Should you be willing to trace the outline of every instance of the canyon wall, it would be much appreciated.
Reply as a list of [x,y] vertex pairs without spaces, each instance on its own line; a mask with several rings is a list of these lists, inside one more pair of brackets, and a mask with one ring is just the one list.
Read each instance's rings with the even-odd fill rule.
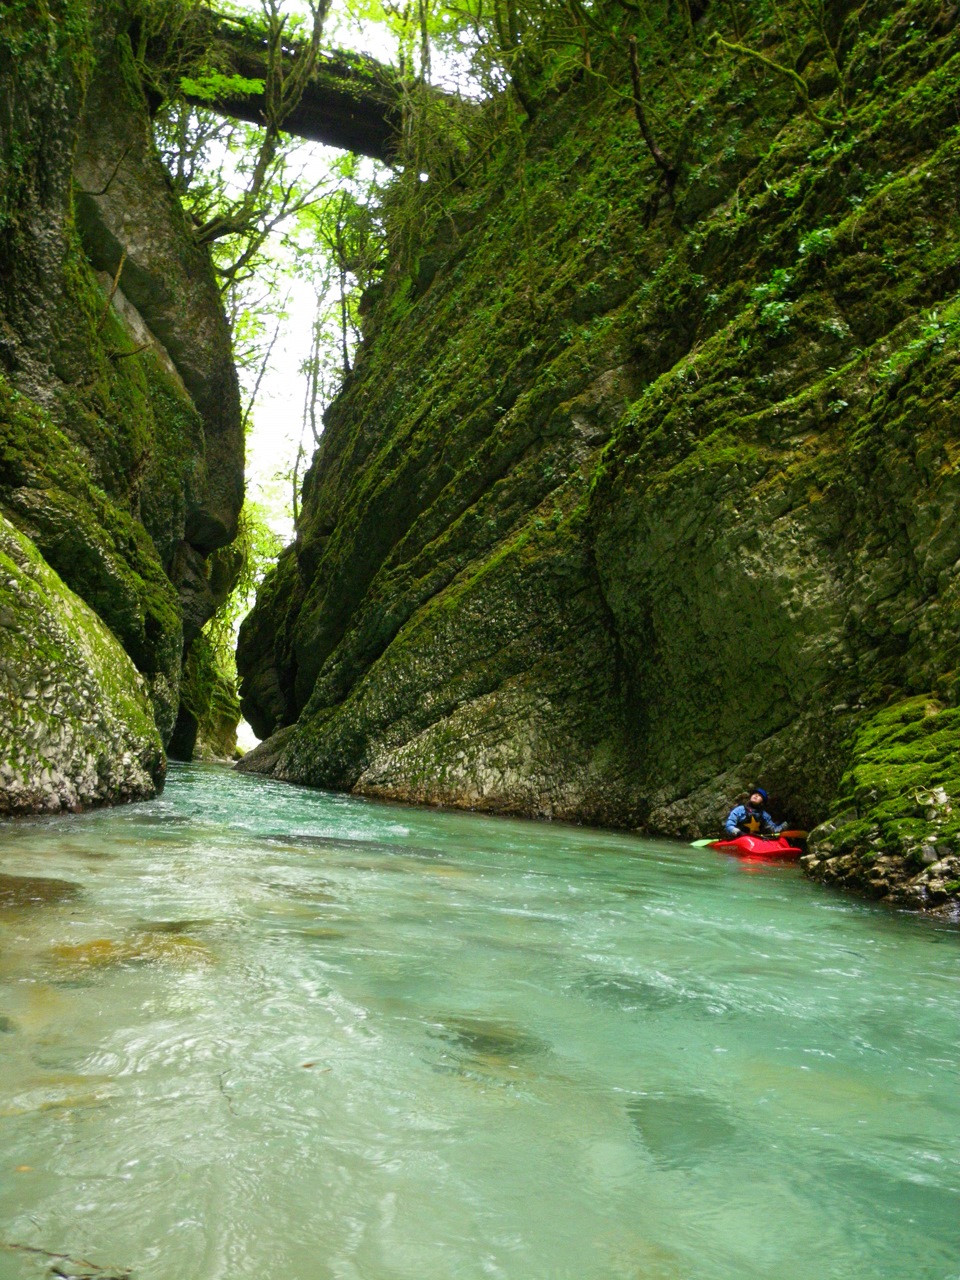
[[[394,799],[599,823],[688,838],[710,833],[742,790],[761,782],[791,826],[812,828],[808,873],[918,907],[944,907],[960,890],[958,736],[960,301],[960,44],[956,8],[918,0],[826,8],[847,91],[841,113],[831,52],[814,39],[799,62],[812,104],[804,111],[793,79],[746,58],[677,46],[674,64],[648,73],[686,85],[682,117],[657,124],[679,162],[676,184],[666,183],[639,131],[629,94],[604,92],[589,75],[545,96],[539,112],[440,192],[444,212],[412,258],[393,261],[368,312],[365,340],[306,479],[297,538],[267,580],[240,637],[243,711],[265,741],[243,765],[295,781]],[[771,64],[789,53],[774,16],[748,34]],[[701,27],[727,20],[709,9]]]
[[[131,707],[147,697],[158,737],[149,772],[156,786],[164,774],[159,742],[169,743],[178,715],[183,654],[229,590],[238,565],[231,548],[243,495],[243,447],[238,386],[226,321],[208,252],[196,243],[153,144],[149,113],[130,42],[130,15],[119,5],[68,0],[49,7],[19,1],[4,4],[0,32],[0,508],[27,559],[37,555],[66,591],[85,603],[119,644],[130,663],[107,662]],[[0,792],[0,809],[24,809],[27,792],[38,810],[105,802],[134,794],[126,784],[113,785],[107,771],[94,791],[69,776],[86,768],[78,755],[58,761],[58,784]],[[36,777],[43,780],[46,756],[60,740],[61,716],[54,701],[46,710],[46,731],[37,725]],[[0,634],[2,693],[12,705],[19,697],[9,671],[16,620]],[[123,717],[107,718],[118,735],[101,743],[103,758],[129,751]],[[15,744],[3,733],[0,777]],[[105,675],[91,657],[91,688]]]

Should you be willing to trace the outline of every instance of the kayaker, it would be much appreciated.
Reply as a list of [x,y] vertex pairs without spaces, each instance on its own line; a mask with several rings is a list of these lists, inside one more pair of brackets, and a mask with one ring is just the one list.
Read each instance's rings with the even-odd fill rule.
[[735,806],[730,812],[724,824],[724,833],[728,839],[734,839],[744,835],[777,835],[786,828],[786,823],[776,825],[765,808],[768,798],[767,791],[758,787],[751,792],[746,803]]

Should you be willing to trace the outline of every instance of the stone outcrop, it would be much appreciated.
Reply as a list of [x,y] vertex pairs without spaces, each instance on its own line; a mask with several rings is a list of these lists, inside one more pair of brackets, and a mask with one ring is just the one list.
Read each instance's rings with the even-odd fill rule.
[[[195,243],[152,143],[148,109],[133,60],[125,8],[107,0],[66,21],[31,3],[9,7],[0,30],[0,510],[32,543],[45,561],[109,628],[147,683],[160,736],[168,742],[178,716],[183,651],[231,588],[230,560],[211,556],[234,538],[242,496],[243,448],[236,374],[231,361],[229,333],[208,255]],[[0,659],[16,632],[0,633]],[[117,799],[133,793],[118,782]]]
[[29,541],[0,515],[0,802],[0,811],[11,813],[49,812],[152,797],[163,782],[165,764],[160,738],[153,718],[146,684],[111,632],[82,600],[66,587]]
[[[356,369],[332,410],[305,486],[297,540],[267,582],[240,638],[241,697],[249,721],[272,738],[242,763],[285,779],[399,799],[611,824],[689,838],[710,832],[742,789],[761,779],[793,826],[814,827],[808,873],[917,906],[956,901],[958,636],[960,617],[957,428],[960,405],[960,256],[955,91],[960,46],[955,13],[918,0],[850,12],[838,5],[848,116],[830,132],[798,110],[786,78],[680,52],[688,89],[673,137],[682,154],[681,177],[667,194],[627,103],[584,82],[545,102],[519,148],[505,142],[447,193],[442,217],[426,208],[420,252],[389,269]],[[823,112],[835,83],[825,51],[811,48],[804,73]],[[788,57],[774,26],[749,33],[770,59]]]
[[125,302],[138,313],[161,360],[166,355],[202,420],[203,443],[184,470],[180,540],[201,556],[234,540],[243,493],[243,450],[239,389],[228,329],[207,252],[194,240],[153,143],[149,118],[128,41],[120,37],[103,50],[86,94],[74,165],[77,219],[83,250],[94,268],[117,282]]
[[222,672],[215,648],[206,634],[200,634],[190,646],[184,666],[179,715],[168,749],[174,759],[214,762],[232,761],[238,757],[237,730],[240,719],[240,708],[234,681]]

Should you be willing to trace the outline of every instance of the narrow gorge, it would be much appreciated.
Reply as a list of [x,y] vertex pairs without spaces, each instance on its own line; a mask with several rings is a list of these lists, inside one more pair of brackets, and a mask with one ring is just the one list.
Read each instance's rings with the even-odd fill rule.
[[[804,50],[804,83],[824,103],[837,91],[830,40],[843,58],[844,117],[826,121],[802,109],[792,80],[728,55],[688,59],[681,120],[665,121],[680,173],[668,182],[640,135],[631,100],[585,75],[544,98],[534,118],[445,187],[428,235],[406,261],[393,261],[369,307],[365,343],[306,479],[296,543],[281,556],[240,636],[243,711],[266,742],[240,765],[287,779],[400,800],[611,825],[688,838],[715,831],[733,796],[760,777],[793,825],[812,828],[807,873],[918,907],[955,900],[960,884],[957,737],[958,556],[958,38],[955,11],[935,4],[835,4],[827,11],[831,30]],[[773,19],[754,36],[769,64],[783,58],[784,36]],[[725,9],[701,18],[724,29]]]
[[960,0],[239,0],[0,0],[0,1280],[957,1280],[960,1208],[960,189]]

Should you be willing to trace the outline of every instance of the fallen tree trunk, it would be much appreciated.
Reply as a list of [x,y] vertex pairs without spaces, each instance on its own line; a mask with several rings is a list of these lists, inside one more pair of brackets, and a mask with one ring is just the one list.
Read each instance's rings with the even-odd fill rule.
[[[299,102],[282,121],[282,129],[289,134],[372,157],[386,163],[395,162],[400,133],[402,85],[395,71],[369,57],[345,51],[321,52]],[[225,83],[231,76],[263,82],[267,75],[267,46],[256,30],[244,23],[207,12],[197,17],[208,28],[204,34]],[[263,92],[235,92],[228,89],[213,96],[185,93],[187,100],[220,114],[258,124],[264,124],[265,108]],[[148,53],[160,63],[169,51],[158,41]],[[300,53],[292,40],[283,54],[293,63]]]

